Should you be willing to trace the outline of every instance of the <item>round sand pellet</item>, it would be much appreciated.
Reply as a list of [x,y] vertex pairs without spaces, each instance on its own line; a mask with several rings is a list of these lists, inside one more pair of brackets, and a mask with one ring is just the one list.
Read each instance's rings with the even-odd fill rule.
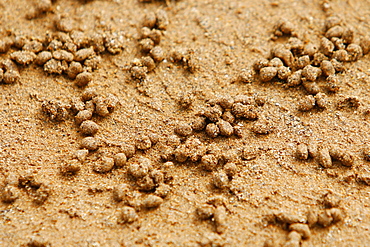
[[128,171],[133,177],[137,178],[141,178],[149,174],[149,172],[152,168],[151,160],[147,158],[143,157],[140,157],[137,161],[129,164]]
[[279,58],[277,57],[275,57],[269,61],[268,66],[269,67],[277,67],[275,68],[283,67],[284,65],[283,61]]
[[112,170],[114,166],[114,159],[109,157],[103,156],[98,161],[94,163],[93,170],[98,173],[106,173]]
[[212,123],[211,123],[206,126],[206,132],[208,136],[212,138],[216,138],[220,133],[220,129],[219,128],[216,124]]
[[96,134],[97,133],[99,129],[99,125],[95,123],[96,122],[90,120],[86,120],[81,123],[80,128],[81,133],[83,133],[85,135],[91,136]]
[[319,164],[320,165],[324,167],[324,168],[328,168],[332,167],[332,160],[328,149],[326,148],[321,148],[318,152],[317,160]]
[[302,238],[305,239],[309,239],[311,235],[311,232],[308,225],[300,223],[290,224],[289,229],[291,231],[295,231],[301,234]]
[[219,130],[221,135],[226,136],[231,136],[233,133],[234,132],[233,127],[229,122],[223,120],[219,120],[217,123],[217,126]]
[[152,144],[152,143],[149,137],[145,135],[141,135],[136,138],[136,140],[135,145],[137,149],[142,150],[146,150],[150,148],[151,148]]
[[218,160],[216,156],[212,154],[206,154],[208,155],[204,155],[201,159],[201,166],[202,166],[204,170],[211,171],[215,170],[217,168],[218,164]]
[[217,171],[219,172],[214,172],[212,175],[212,183],[216,188],[221,189],[227,188],[229,184],[229,179],[227,175],[224,171]]
[[298,110],[301,111],[309,111],[314,108],[315,104],[315,100],[314,96],[310,95],[307,95],[300,100],[298,104]]
[[192,134],[192,128],[190,124],[182,122],[181,122],[179,123],[178,123],[174,130],[176,134],[180,135],[181,136],[188,136]]
[[99,142],[96,138],[92,137],[84,137],[86,138],[82,139],[81,144],[81,148],[84,148],[91,151],[97,150],[99,147]]
[[215,210],[215,209],[212,205],[206,204],[205,204],[198,206],[196,209],[196,213],[197,217],[201,220],[207,220],[212,218],[214,214]]
[[23,65],[28,65],[32,63],[36,58],[37,57],[34,52],[26,51],[17,51],[10,54],[10,58],[18,63],[18,64]]
[[260,70],[260,78],[262,82],[267,82],[272,80],[277,74],[277,68],[275,67],[265,67]]
[[150,209],[151,208],[157,208],[163,203],[163,199],[161,197],[154,195],[149,195],[141,202],[142,207]]
[[238,170],[238,169],[236,164],[232,162],[229,162],[224,165],[223,169],[228,177],[229,177],[229,179],[233,177],[237,174]]
[[77,51],[75,55],[74,60],[80,62],[85,60],[91,56],[93,56],[95,53],[93,47],[89,47],[91,48],[84,48]]
[[301,143],[297,145],[296,153],[296,157],[301,160],[304,160],[308,159],[308,154],[309,156],[308,150],[308,146],[306,145],[307,144]]
[[136,149],[134,145],[129,144],[125,143],[126,144],[122,144],[120,148],[121,152],[125,154],[127,158],[130,158],[134,156],[136,152]]
[[128,206],[124,206],[121,210],[118,220],[118,224],[128,224],[132,223],[138,219],[138,216],[134,208]]
[[114,157],[114,163],[116,167],[121,167],[125,166],[126,162],[127,162],[127,158],[125,154],[123,153],[117,153]]
[[320,76],[322,72],[321,69],[310,65],[308,65],[304,67],[302,71],[302,76],[306,78],[306,79],[310,81],[314,81]]
[[93,77],[91,73],[87,72],[81,72],[83,73],[79,73],[76,77],[74,82],[76,86],[82,87],[86,86],[92,81]]
[[92,111],[88,110],[84,110],[79,112],[78,113],[75,117],[75,121],[77,125],[79,125],[83,122],[87,120],[90,120],[91,119],[93,114]]
[[163,49],[159,46],[156,46],[150,50],[150,55],[156,62],[160,62],[164,60],[165,58],[165,53]]

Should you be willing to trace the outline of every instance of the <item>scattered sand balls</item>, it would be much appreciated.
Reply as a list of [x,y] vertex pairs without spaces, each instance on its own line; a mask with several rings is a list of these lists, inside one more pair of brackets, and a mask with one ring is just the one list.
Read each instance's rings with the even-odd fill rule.
[[120,215],[118,219],[118,224],[128,224],[132,223],[138,219],[138,216],[134,208],[128,206],[124,206],[121,210]]
[[94,163],[93,168],[94,171],[98,173],[106,173],[112,170],[114,166],[114,159],[109,157],[103,156],[98,161]]
[[312,110],[314,107],[316,102],[314,96],[310,95],[307,95],[299,101],[298,106],[298,110],[303,112]]
[[95,123],[96,122],[89,120],[85,120],[87,121],[83,121],[80,126],[81,133],[83,133],[85,135],[91,136],[95,135],[98,131],[99,129],[99,125]]
[[149,195],[142,201],[141,206],[148,209],[157,208],[163,203],[163,199],[161,197],[154,195]]
[[81,148],[86,149],[90,151],[94,151],[98,149],[99,147],[99,142],[96,138],[92,137],[86,137],[82,139],[81,144],[80,143]]
[[192,126],[186,123],[182,122],[178,124],[177,125],[175,129],[175,133],[181,136],[188,136],[192,134]]

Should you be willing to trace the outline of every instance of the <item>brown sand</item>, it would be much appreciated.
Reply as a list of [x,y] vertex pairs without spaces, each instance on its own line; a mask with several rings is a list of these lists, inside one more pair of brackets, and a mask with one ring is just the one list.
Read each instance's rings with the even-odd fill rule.
[[[324,74],[302,86],[286,87],[287,80],[267,77],[275,67],[254,75],[253,64],[260,58],[272,59],[271,50],[279,44],[286,45],[290,37],[295,36],[306,46],[313,43],[319,50],[329,16],[340,17],[339,27],[353,32],[353,38],[343,35],[337,46],[350,51],[349,44],[365,44],[366,35],[370,30],[370,4],[368,0],[324,1],[263,0],[259,1],[213,0],[141,1],[135,0],[57,1],[1,0],[0,31],[5,51],[0,56],[3,61],[11,57],[16,61],[20,76],[6,75],[18,82],[0,84],[0,180],[1,184],[0,225],[0,246],[370,246],[369,199],[370,171],[368,157],[369,137],[369,55],[353,54],[349,62],[343,62],[344,71],[335,71],[335,91]],[[25,42],[40,41],[42,51],[59,50],[69,50],[69,54],[54,54],[56,67],[36,66],[33,53],[11,54],[26,48],[13,43],[23,37]],[[92,44],[94,49],[90,62],[80,61],[88,75],[75,80],[66,75],[71,53],[78,61],[75,49],[89,48]],[[78,160],[75,153],[82,147],[83,133],[93,135],[99,149],[90,151],[84,160],[82,151]],[[88,122],[80,130],[75,115],[84,108],[98,127]],[[80,99],[87,87],[100,96],[85,104]],[[193,130],[192,121],[198,120],[207,115],[207,129]],[[155,68],[151,70],[153,63],[142,65],[141,57],[150,55],[155,61]],[[139,149],[131,159],[126,145],[136,145]],[[144,16],[151,17],[143,24],[155,26],[142,31]],[[94,149],[94,143],[87,139],[84,147]],[[285,66],[297,71],[295,64],[284,61]],[[3,72],[13,71],[2,61]],[[276,25],[284,19],[287,30]],[[308,67],[304,77],[315,76]],[[94,61],[101,56],[101,63],[94,69]],[[62,40],[80,34],[82,39]],[[219,121],[222,111],[227,112],[223,122]],[[29,58],[31,65],[19,65],[24,61]],[[303,56],[305,51],[297,51],[295,57]],[[335,52],[330,52],[324,60],[332,58]],[[116,153],[127,153],[118,160]],[[221,96],[232,100],[225,100],[218,104]],[[165,13],[169,23],[162,19]],[[211,138],[219,132],[224,135]]]

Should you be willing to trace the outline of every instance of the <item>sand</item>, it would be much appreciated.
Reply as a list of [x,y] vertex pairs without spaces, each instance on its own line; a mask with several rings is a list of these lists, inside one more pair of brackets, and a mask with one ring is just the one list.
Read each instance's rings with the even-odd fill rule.
[[[369,138],[369,64],[368,43],[370,3],[366,0],[320,1],[263,0],[259,1],[212,0],[144,1],[132,0],[56,1],[1,0],[0,5],[0,60],[4,76],[0,88],[0,180],[1,188],[0,219],[0,246],[274,246],[369,246],[370,160]],[[300,68],[297,61],[305,55],[312,67]],[[287,78],[297,70],[305,78],[297,82]],[[333,71],[334,58],[340,60]],[[327,31],[332,22],[336,29]],[[322,66],[322,60],[331,62]]]

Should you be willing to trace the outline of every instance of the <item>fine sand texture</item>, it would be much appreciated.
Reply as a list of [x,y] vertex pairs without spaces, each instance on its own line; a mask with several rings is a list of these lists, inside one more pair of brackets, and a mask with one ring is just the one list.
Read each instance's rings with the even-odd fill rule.
[[130,247],[148,246],[211,247],[256,246],[267,247],[370,246],[370,0],[259,0],[0,0],[0,246],[45,247],[73,246]]

